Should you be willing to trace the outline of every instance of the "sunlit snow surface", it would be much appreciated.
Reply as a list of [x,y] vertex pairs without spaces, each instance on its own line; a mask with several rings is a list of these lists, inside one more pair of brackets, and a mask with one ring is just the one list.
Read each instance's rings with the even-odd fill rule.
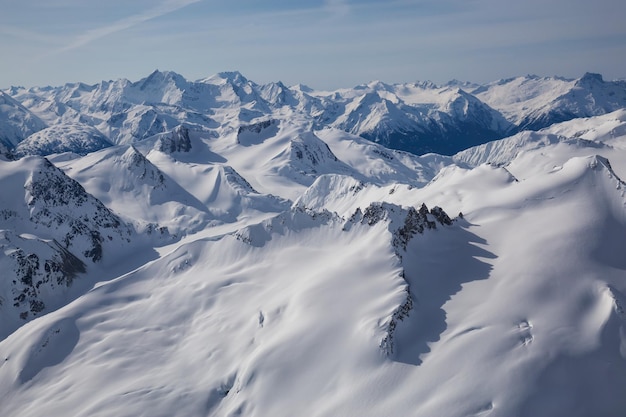
[[[339,130],[312,130],[309,125],[283,122],[259,130],[213,137],[191,134],[191,152],[162,153],[153,141],[107,148],[83,157],[64,153],[49,160],[135,230],[127,243],[105,246],[101,263],[89,263],[74,285],[57,296],[72,303],[26,323],[5,313],[13,309],[10,282],[3,282],[1,311],[9,335],[0,342],[0,407],[2,416],[286,416],[623,416],[626,412],[626,196],[626,120],[624,110],[602,116],[566,122],[535,133],[523,133],[462,152],[451,158],[431,154],[419,157],[391,151]],[[33,249],[55,237],[55,230],[31,225],[23,189],[29,173],[39,168],[35,157],[13,162],[0,161],[3,209],[20,214],[1,221],[2,229],[17,230]],[[455,220],[449,225],[436,223],[403,241],[400,233],[411,207],[419,210],[422,205],[442,207]],[[0,261],[9,266],[12,236],[6,236]]]

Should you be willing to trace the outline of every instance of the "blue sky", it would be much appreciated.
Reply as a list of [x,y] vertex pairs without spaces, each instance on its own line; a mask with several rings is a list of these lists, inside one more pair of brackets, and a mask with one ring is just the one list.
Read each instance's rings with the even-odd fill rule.
[[310,1],[278,0],[106,0],[0,0],[0,89],[12,86],[56,85],[78,81],[90,83],[123,77],[134,81],[146,76],[155,69],[176,71],[192,81],[221,71],[238,70],[257,83],[280,80],[289,85],[299,83],[322,89],[349,87],[376,79],[388,82],[427,80],[442,83],[452,79],[485,82],[524,74],[555,75],[577,78],[587,71],[602,73],[606,79],[626,78],[626,3],[622,0],[523,0],[390,0],[380,1],[328,0]]

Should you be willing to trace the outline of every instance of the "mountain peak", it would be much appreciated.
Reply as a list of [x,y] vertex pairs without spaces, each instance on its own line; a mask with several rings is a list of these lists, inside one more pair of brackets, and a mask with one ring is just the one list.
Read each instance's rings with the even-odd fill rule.
[[422,89],[437,89],[441,87],[435,83],[431,81],[427,80],[425,81],[418,81],[414,83],[415,86]]
[[588,160],[588,165],[591,169],[598,170],[604,170],[613,177],[615,178],[618,183],[623,184],[625,183],[622,180],[615,172],[612,167],[610,162],[607,158],[597,154],[592,156]]
[[477,88],[479,85],[469,81],[462,81],[455,79],[449,81],[443,86],[448,87],[455,87],[472,89],[473,88]]
[[300,91],[306,93],[310,93],[314,91],[312,88],[304,84],[299,83],[291,87],[292,89]]
[[157,69],[151,73],[148,77],[143,79],[139,81],[141,90],[154,86],[160,86],[171,83],[180,88],[186,84],[187,80],[181,75],[175,72],[171,71],[160,71]]
[[250,81],[238,71],[227,71],[223,72],[220,72],[209,77],[199,80],[198,82],[202,83],[219,85],[223,84],[228,83],[235,85],[241,85],[250,83]]
[[0,143],[9,148],[13,148],[20,142],[32,134],[46,128],[46,124],[38,117],[19,102],[4,92],[0,91]]
[[604,82],[602,75],[598,73],[594,73],[586,72],[576,83],[576,85],[581,86],[597,84],[605,83]]

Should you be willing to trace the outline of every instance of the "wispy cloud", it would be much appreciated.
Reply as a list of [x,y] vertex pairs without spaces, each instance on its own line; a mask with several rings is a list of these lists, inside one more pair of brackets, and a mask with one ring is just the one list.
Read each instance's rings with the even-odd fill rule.
[[0,25],[0,34],[9,36],[11,37],[43,44],[60,44],[62,40],[58,37],[47,34],[38,33],[30,30],[26,30],[22,28],[13,26],[4,25]]
[[86,45],[96,40],[104,37],[133,27],[144,22],[160,17],[178,10],[203,0],[165,0],[155,7],[134,15],[115,21],[108,25],[93,29],[74,37],[72,41],[63,47],[52,52],[54,54],[62,53],[76,49]]
[[324,5],[325,9],[330,13],[332,17],[342,17],[346,15],[350,12],[350,3],[346,0],[325,0]]

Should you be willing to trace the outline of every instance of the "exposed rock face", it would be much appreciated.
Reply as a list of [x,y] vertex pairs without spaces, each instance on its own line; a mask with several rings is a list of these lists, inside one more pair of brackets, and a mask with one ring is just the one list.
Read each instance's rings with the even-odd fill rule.
[[[417,211],[414,207],[405,208],[389,203],[379,203],[377,202],[370,204],[362,213],[359,207],[347,222],[365,224],[372,226],[384,220],[390,220],[389,230],[391,231],[393,238],[392,242],[398,256],[401,257],[401,250],[405,251],[408,244],[415,234],[421,234],[427,229],[436,229],[437,223],[441,225],[451,225],[452,221],[442,208],[435,206],[430,211],[424,203]],[[348,229],[350,224],[346,224]]]
[[121,156],[121,159],[128,170],[134,173],[139,179],[155,188],[164,187],[165,178],[164,174],[144,156],[132,146]]
[[[0,333],[10,331],[10,324],[28,320],[57,308],[67,301],[68,289],[81,274],[85,274],[92,264],[101,262],[113,249],[128,245],[136,232],[113,213],[100,201],[85,191],[82,186],[44,158],[28,157],[21,161],[11,162],[23,166],[22,171],[14,177],[24,181],[22,196],[13,196],[14,200],[5,200],[6,206],[0,212],[0,271],[5,271],[0,289],[0,305],[4,302],[6,306],[1,313],[5,318],[7,326],[0,326]],[[12,188],[19,193],[21,186]]]
[[290,148],[293,159],[303,161],[303,163],[311,167],[311,171],[315,171],[314,167],[328,160],[333,161],[338,161],[337,157],[332,152],[326,144],[320,141],[316,141],[314,142],[305,140],[302,138],[297,138],[290,143]]
[[159,140],[157,150],[167,153],[182,152],[189,152],[191,149],[191,141],[189,137],[189,132],[188,128],[183,125],[180,125],[172,130],[171,135],[163,137]]
[[47,241],[30,236],[26,237],[18,236],[9,231],[1,231],[0,236],[0,247],[4,250],[6,257],[3,262],[7,267],[12,269],[15,277],[12,281],[11,292],[11,303],[19,313],[19,317],[24,320],[35,317],[45,311],[46,304],[58,288],[69,287],[77,275],[86,272],[86,264],[55,240]]
[[31,221],[48,229],[53,229],[51,234],[57,238],[63,246],[69,250],[79,249],[82,257],[93,262],[101,261],[103,254],[102,244],[106,240],[111,241],[115,239],[129,240],[131,229],[98,200],[86,192],[80,184],[67,176],[48,161],[44,159],[39,170],[34,171],[25,185],[27,202],[29,208]]
[[[405,288],[406,296],[405,300],[392,314],[388,322],[385,335],[379,345],[380,349],[387,355],[393,354],[395,346],[394,341],[394,337],[398,322],[403,320],[408,317],[410,312],[413,308],[414,302],[408,284]],[[403,272],[401,276],[403,280],[406,280]]]
[[277,120],[268,119],[268,120],[263,121],[253,124],[240,126],[238,129],[238,136],[246,132],[259,133],[266,129],[270,128],[270,127],[278,124]]
[[[344,230],[348,230],[356,223],[373,226],[382,221],[389,221],[388,228],[392,236],[392,243],[397,257],[401,261],[409,243],[415,235],[422,234],[429,229],[436,229],[438,224],[442,226],[452,225],[453,221],[442,208],[436,206],[429,210],[427,206],[423,203],[418,210],[413,207],[405,208],[393,204],[376,202],[370,204],[363,212],[359,207],[344,225]],[[413,307],[414,297],[402,271],[401,277],[405,284],[406,298],[391,315],[387,320],[385,335],[382,339],[379,346],[388,356],[394,353],[394,335],[398,322],[408,317]]]

